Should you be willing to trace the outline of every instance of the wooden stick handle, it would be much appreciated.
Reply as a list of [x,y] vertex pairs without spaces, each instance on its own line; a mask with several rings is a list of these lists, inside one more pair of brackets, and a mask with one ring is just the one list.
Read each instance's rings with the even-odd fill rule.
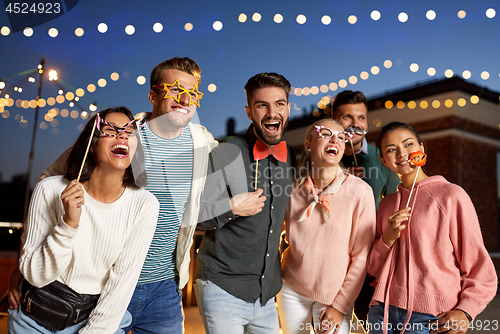
[[420,168],[420,165],[417,169],[417,172],[412,185],[410,193],[407,204],[406,203],[406,207],[408,207],[410,202],[411,198],[415,183],[416,183],[416,179],[417,179]]
[[257,158],[256,163],[255,177],[255,181],[254,190],[257,190],[257,183],[258,167],[258,161],[259,161]]
[[355,153],[354,151],[354,147],[353,145],[352,138],[350,141],[352,149],[354,161],[355,162],[355,166],[358,166]]
[[81,166],[79,173],[77,177],[77,182],[79,182],[84,165],[85,164],[89,149],[90,148],[97,122],[97,115],[95,119],[95,120],[91,133],[86,150]]

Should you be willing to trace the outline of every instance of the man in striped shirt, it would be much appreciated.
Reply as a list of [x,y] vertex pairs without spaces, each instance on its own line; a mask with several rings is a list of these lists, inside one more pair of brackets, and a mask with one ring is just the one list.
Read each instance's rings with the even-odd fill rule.
[[[189,275],[190,250],[198,218],[199,204],[206,177],[209,151],[217,144],[212,135],[202,126],[191,121],[203,94],[199,92],[200,68],[192,59],[174,57],[157,65],[151,73],[150,82],[151,89],[147,97],[153,106],[152,113],[144,113],[145,119],[144,129],[140,132],[141,148],[144,152],[145,162],[140,166],[132,166],[136,178],[145,171],[148,182],[146,189],[156,196],[160,204],[160,210],[156,230],[131,301],[128,308],[133,320],[125,332],[140,333],[183,333],[183,316],[181,300],[181,289],[188,283]],[[9,299],[10,308],[16,308],[21,303],[18,288],[23,277],[17,269],[11,276]],[[41,178],[64,174],[65,163],[70,151],[69,148],[50,166],[43,172]]]
[[146,115],[147,120],[143,129],[140,133],[145,159],[145,169],[148,180],[147,189],[156,196],[160,204],[160,210],[156,230],[135,291],[128,308],[133,318],[132,324],[126,329],[126,333],[131,329],[133,333],[183,333],[183,316],[181,300],[181,290],[188,281],[189,271],[189,254],[197,221],[200,197],[205,181],[209,151],[215,144],[213,137],[203,126],[191,122],[202,95],[198,88],[201,79],[199,66],[190,58],[172,58],[157,65],[151,73],[149,99],[153,107],[151,114]]

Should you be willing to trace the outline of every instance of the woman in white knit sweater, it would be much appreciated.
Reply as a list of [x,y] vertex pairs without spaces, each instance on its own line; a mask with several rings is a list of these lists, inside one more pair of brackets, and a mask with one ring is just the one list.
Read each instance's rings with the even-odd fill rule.
[[[132,114],[125,106],[105,110],[91,118],[74,145],[67,162],[66,175],[47,178],[37,184],[33,193],[23,238],[24,242],[20,260],[20,270],[28,283],[33,285],[23,289],[21,310],[9,310],[9,333],[117,333],[130,322],[131,318],[126,309],[133,292],[155,230],[159,206],[155,197],[145,190],[139,188],[140,178],[134,177],[130,164],[137,148],[136,125]],[[76,318],[69,327],[55,332],[50,321],[52,317],[49,313],[41,317],[34,314],[35,304],[31,303],[29,291],[52,284],[62,283],[77,293],[87,295],[99,295],[97,303],[87,319]],[[76,181],[91,134],[92,138],[90,150],[81,175],[80,182]]]
[[282,264],[283,287],[277,297],[279,314],[284,334],[309,334],[311,328],[317,333],[349,334],[353,304],[362,286],[366,273],[366,260],[374,240],[375,230],[375,205],[372,191],[369,185],[359,178],[345,173],[339,165],[349,136],[340,124],[330,119],[316,121],[308,130],[304,146],[308,153],[296,172],[298,177],[294,185],[285,217],[286,239],[289,244],[283,255]]

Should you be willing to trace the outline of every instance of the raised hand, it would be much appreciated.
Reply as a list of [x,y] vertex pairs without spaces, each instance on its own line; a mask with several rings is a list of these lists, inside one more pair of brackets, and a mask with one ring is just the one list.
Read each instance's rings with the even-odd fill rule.
[[411,216],[410,211],[411,208],[407,207],[398,211],[393,214],[388,218],[387,227],[383,234],[383,241],[388,247],[392,247],[396,241],[401,235],[401,231],[406,228],[406,224],[402,224],[407,221],[408,221]]
[[75,180],[72,180],[68,185],[61,194],[61,198],[64,206],[65,213],[63,217],[64,222],[71,227],[77,228],[79,223],[82,209],[82,205],[84,205],[84,198],[83,185]]

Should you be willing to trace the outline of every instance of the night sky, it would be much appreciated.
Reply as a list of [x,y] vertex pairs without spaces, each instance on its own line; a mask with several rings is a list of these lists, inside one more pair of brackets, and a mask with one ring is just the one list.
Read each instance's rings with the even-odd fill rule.
[[[135,113],[152,109],[147,99],[150,72],[157,63],[175,56],[187,56],[197,61],[203,71],[200,91],[205,93],[198,109],[198,120],[216,136],[224,136],[227,118],[234,117],[237,131],[245,130],[249,123],[244,110],[246,102],[243,86],[250,77],[259,72],[278,72],[288,78],[294,88],[290,97],[293,118],[301,116],[325,96],[333,96],[344,88],[337,87],[346,83],[345,89],[361,90],[369,97],[431,80],[444,79],[446,69],[492,91],[500,91],[500,3],[496,1],[334,1],[330,0],[246,1],[81,1],[69,12],[49,22],[33,27],[33,35],[27,38],[22,31],[13,33],[4,7],[0,4],[0,77],[6,86],[1,90],[0,99],[7,94],[14,100],[14,106],[5,106],[5,100],[0,100],[0,169],[3,181],[9,181],[12,175],[26,172],[34,121],[35,108],[15,107],[36,98],[39,75],[34,73],[35,82],[31,83],[23,72],[36,69],[42,57],[46,57],[46,72],[53,69],[59,73],[58,85],[44,77],[42,96],[45,100],[57,97],[60,87],[66,92],[82,88],[85,93],[74,107],[69,107],[69,100],[40,108],[38,124],[32,186],[42,170],[75,141],[85,120],[61,115],[62,111],[88,111],[90,103],[97,102],[98,110],[108,107],[125,105]],[[53,107],[59,111],[54,118],[43,119]],[[129,36],[125,31],[126,25],[132,25],[136,31]],[[108,26],[104,34],[96,29],[101,22]],[[216,21],[222,22],[222,29],[216,31],[213,26]],[[161,22],[162,30],[156,33],[152,26]],[[48,33],[51,28],[57,29],[57,37],[51,37]],[[302,25],[297,22],[300,13],[307,19]],[[78,27],[85,33],[80,38],[74,34]],[[282,23],[275,23],[276,14],[281,14]],[[96,91],[88,92],[88,84],[95,85]],[[297,95],[308,90],[318,94]],[[240,23],[241,13],[246,14],[246,21]],[[216,86],[216,91],[209,91],[209,86]],[[138,84],[142,75],[146,83]],[[22,92],[13,90],[16,86],[22,88]]]

